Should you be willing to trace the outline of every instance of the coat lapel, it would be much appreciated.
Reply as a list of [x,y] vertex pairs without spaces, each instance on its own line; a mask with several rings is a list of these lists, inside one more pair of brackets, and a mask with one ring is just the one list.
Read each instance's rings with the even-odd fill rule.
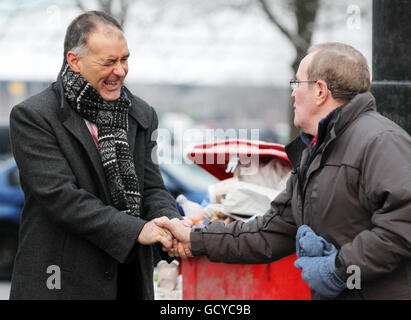
[[102,188],[104,192],[105,197],[108,203],[110,202],[110,196],[100,156],[97,148],[91,135],[83,118],[76,113],[72,109],[72,114],[62,123],[82,145],[86,151],[87,154],[90,159],[94,169],[97,175],[98,183]]
[[60,119],[63,125],[85,149],[87,155],[90,159],[97,176],[98,183],[102,188],[106,199],[109,204],[110,200],[110,196],[106,181],[100,156],[93,139],[83,118],[69,106],[67,101],[62,93],[62,86],[61,81],[57,81],[57,88],[61,99],[60,108]]
[[[141,127],[144,131],[149,127],[148,123],[147,116],[142,110],[142,108],[139,108],[139,102],[133,94],[125,87],[125,91],[127,95],[131,100],[132,104],[129,111],[128,124],[128,128],[127,137],[129,145],[131,155],[135,158],[136,157],[135,152],[135,146],[138,127]],[[141,148],[138,149],[141,150]]]
[[[87,155],[90,159],[97,176],[99,185],[102,187],[105,196],[108,203],[110,202],[110,195],[105,176],[100,156],[93,139],[83,118],[69,106],[68,102],[64,97],[62,83],[59,78],[56,84],[57,92],[61,100],[59,118],[64,126],[78,141],[86,151]],[[139,124],[144,130],[148,128],[147,116],[138,107],[138,103],[132,93],[126,89],[128,95],[132,101],[132,106],[129,112],[127,137],[130,149],[130,153],[134,156],[135,148],[135,141],[137,133],[137,128]]]
[[127,138],[129,145],[130,153],[134,158],[135,146],[135,142],[137,131],[137,127],[136,123],[132,120],[130,116],[128,118],[128,125]]

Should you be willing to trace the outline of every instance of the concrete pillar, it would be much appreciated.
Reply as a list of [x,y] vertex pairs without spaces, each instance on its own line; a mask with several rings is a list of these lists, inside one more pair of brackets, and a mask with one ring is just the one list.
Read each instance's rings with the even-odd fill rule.
[[411,0],[373,0],[373,38],[372,42],[373,56],[372,62],[373,70],[373,78],[371,90],[376,99],[378,111],[398,124],[411,134]]

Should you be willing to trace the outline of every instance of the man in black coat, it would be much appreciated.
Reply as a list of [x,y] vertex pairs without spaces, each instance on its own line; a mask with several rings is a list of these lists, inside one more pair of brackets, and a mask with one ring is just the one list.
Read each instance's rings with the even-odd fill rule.
[[154,299],[152,244],[158,243],[171,248],[172,235],[154,223],[159,217],[180,218],[173,198],[165,188],[155,158],[156,144],[153,133],[158,125],[157,115],[151,106],[131,94],[123,84],[128,71],[127,60],[130,54],[120,25],[111,17],[101,12],[92,11],[81,15],[74,20],[67,29],[64,47],[64,62],[57,80],[45,90],[14,107],[10,116],[11,137],[14,155],[20,172],[21,182],[25,197],[19,236],[19,246],[14,265],[10,299]]

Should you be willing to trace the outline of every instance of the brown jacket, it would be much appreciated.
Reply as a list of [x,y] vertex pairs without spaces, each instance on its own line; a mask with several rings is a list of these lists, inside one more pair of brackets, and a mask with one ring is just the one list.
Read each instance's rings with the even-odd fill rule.
[[[308,155],[308,150],[299,137],[285,148],[294,169],[285,189],[271,204],[271,208],[266,214],[247,223],[235,222],[225,226],[221,223],[213,223],[202,229],[194,229],[191,233],[192,250],[194,255],[206,255],[213,261],[232,263],[268,263],[295,252],[295,237],[297,228],[303,224],[310,226],[316,233],[335,245],[339,251],[338,259],[341,264],[336,271],[343,279],[347,279],[346,268],[351,265],[359,266],[361,273],[361,289],[344,290],[337,299],[411,299],[411,138],[407,133],[391,121],[377,113],[374,98],[370,93],[363,93],[356,96],[333,116],[328,125],[327,134],[314,155],[306,173],[306,178],[301,185],[299,177]],[[323,298],[313,291],[313,299]]]

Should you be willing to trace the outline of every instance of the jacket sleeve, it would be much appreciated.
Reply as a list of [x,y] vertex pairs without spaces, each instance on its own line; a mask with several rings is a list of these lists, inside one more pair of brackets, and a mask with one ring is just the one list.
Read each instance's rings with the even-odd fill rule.
[[343,278],[347,278],[346,268],[352,264],[361,268],[361,281],[368,281],[392,272],[405,260],[411,259],[411,137],[404,132],[387,131],[380,134],[371,141],[365,151],[362,166],[362,174],[360,182],[360,196],[363,204],[371,213],[371,228],[360,232],[351,242],[344,245],[340,248],[339,259],[341,265],[337,269],[337,273]]
[[226,226],[221,222],[213,222],[210,225],[200,229],[193,229],[190,235],[192,255],[205,255],[212,261],[218,262],[255,264],[275,261],[295,252],[295,237],[297,229],[291,211],[292,179],[296,178],[293,174],[288,181],[286,189],[272,201],[270,210],[264,216],[259,216],[248,222],[237,221],[231,223]]
[[147,218],[149,220],[163,216],[166,216],[171,219],[176,218],[182,219],[182,218],[176,206],[176,201],[166,188],[163,181],[158,164],[157,153],[157,145],[156,141],[157,135],[158,120],[157,115],[153,108],[150,107],[152,112],[152,122],[146,138],[146,147],[144,175],[144,182],[143,203]]
[[21,104],[14,107],[10,116],[10,129],[13,152],[20,174],[23,189],[30,202],[38,203],[41,208],[36,214],[45,214],[51,222],[68,232],[92,243],[120,262],[124,262],[135,244],[137,237],[146,221],[142,219],[119,213],[116,208],[106,205],[98,198],[89,192],[79,187],[74,174],[60,148],[52,126],[47,118],[32,106]]

